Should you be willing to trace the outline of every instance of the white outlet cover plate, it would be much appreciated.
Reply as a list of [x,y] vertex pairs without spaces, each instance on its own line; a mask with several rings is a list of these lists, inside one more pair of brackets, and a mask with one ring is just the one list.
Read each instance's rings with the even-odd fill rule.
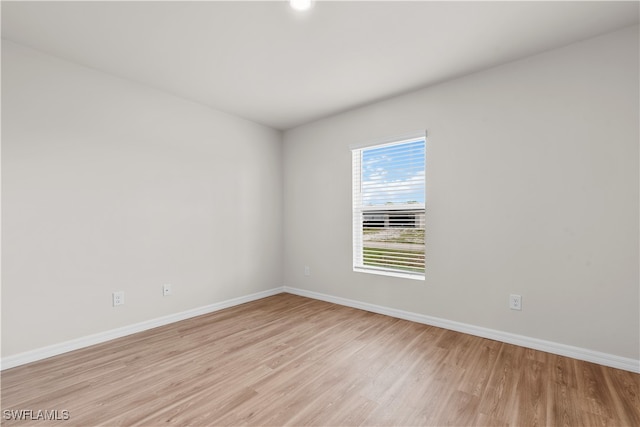
[[520,295],[511,294],[509,298],[509,308],[513,310],[522,310],[522,296]]
[[124,303],[124,291],[117,291],[112,294],[113,304],[113,306],[117,306],[125,304]]

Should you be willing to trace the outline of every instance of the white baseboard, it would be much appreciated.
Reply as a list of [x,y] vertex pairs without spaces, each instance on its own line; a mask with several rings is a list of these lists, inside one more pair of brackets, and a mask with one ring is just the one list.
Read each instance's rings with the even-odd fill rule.
[[284,292],[403,319],[516,345],[582,360],[637,373],[640,373],[640,360],[632,359],[572,346],[491,329],[386,307],[296,288],[284,286],[240,297],[181,312],[92,335],[2,358],[0,362],[0,370],[7,369],[79,349],[150,329],[264,298]]
[[284,292],[284,288],[280,287],[204,306],[130,325],[52,345],[2,358],[0,362],[0,371],[25,364],[104,342],[146,330],[217,311],[267,297]]
[[350,307],[433,326],[516,345],[589,362],[633,372],[640,373],[640,360],[622,357],[610,354],[515,334],[444,319],[371,304],[358,301],[285,286],[284,292]]

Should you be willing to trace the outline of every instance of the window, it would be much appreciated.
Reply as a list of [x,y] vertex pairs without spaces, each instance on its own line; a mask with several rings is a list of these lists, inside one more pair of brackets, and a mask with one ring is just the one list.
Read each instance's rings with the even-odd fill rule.
[[357,271],[413,278],[424,279],[425,265],[425,165],[426,137],[424,132],[386,143],[352,150],[353,170],[353,269]]

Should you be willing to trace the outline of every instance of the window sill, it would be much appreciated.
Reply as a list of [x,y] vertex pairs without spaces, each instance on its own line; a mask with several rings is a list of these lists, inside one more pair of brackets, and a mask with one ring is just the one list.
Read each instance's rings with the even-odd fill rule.
[[354,267],[353,270],[355,272],[364,273],[402,278],[424,281],[425,279],[424,274],[416,273],[415,274],[398,272],[393,271],[381,270],[366,268],[358,267]]

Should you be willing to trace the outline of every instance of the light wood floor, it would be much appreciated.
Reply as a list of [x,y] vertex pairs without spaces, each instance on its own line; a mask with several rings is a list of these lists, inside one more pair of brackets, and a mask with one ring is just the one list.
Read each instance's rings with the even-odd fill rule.
[[[395,425],[579,426],[588,425],[640,426],[640,375],[411,322],[287,294],[279,295],[173,324],[2,372],[2,409],[67,410],[71,419],[53,424],[86,426],[101,425],[272,425]],[[3,425],[26,424],[3,419]],[[35,420],[29,424],[41,426],[51,424]]]

